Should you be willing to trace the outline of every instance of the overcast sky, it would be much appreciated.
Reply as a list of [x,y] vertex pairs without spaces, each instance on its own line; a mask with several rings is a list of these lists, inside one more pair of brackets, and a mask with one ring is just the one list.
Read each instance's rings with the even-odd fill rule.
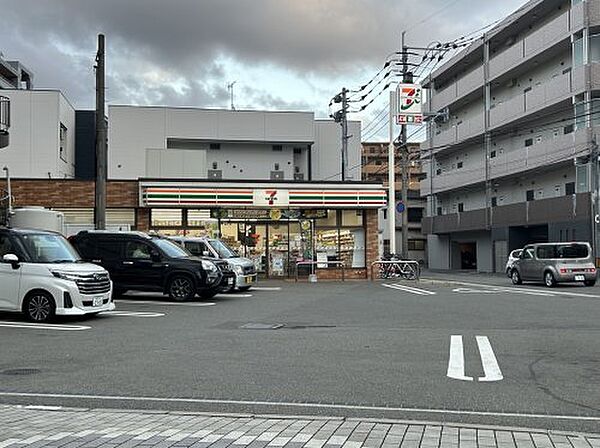
[[[398,50],[401,30],[408,30],[407,41],[413,45],[425,45],[434,40],[452,40],[505,16],[523,4],[524,0],[475,1],[471,0],[80,0],[1,0],[0,50],[6,58],[19,60],[34,72],[36,88],[60,88],[77,108],[94,108],[94,82],[93,65],[98,31],[105,33],[107,41],[107,101],[114,104],[177,105],[204,107],[229,107],[227,83],[235,80],[235,104],[238,109],[289,109],[314,111],[318,117],[327,117],[329,99],[344,86],[351,89],[365,83],[378,71],[388,54]],[[386,95],[382,95],[365,113],[353,116],[368,124],[383,106]]]

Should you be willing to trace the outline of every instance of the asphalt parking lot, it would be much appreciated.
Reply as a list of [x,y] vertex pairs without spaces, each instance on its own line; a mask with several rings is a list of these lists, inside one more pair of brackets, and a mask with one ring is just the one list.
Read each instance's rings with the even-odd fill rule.
[[172,303],[153,295],[135,294],[118,301],[116,311],[90,318],[62,320],[52,325],[32,325],[14,315],[0,314],[0,335],[3,345],[0,361],[0,403],[118,408],[332,415],[509,425],[594,432],[600,427],[600,289],[566,286],[550,289],[539,285],[511,286],[509,280],[449,282],[445,280],[415,283],[385,282],[307,283],[264,282],[261,287],[242,294],[219,295],[209,301]]

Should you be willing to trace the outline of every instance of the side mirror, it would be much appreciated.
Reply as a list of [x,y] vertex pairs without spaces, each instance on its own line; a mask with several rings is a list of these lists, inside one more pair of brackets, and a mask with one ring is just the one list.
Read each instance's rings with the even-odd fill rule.
[[12,265],[13,269],[18,269],[19,267],[19,260],[17,256],[18,255],[12,254],[5,254],[2,259],[4,263],[9,263]]
[[202,255],[206,257],[211,257],[211,255],[209,251],[206,250],[202,252]]

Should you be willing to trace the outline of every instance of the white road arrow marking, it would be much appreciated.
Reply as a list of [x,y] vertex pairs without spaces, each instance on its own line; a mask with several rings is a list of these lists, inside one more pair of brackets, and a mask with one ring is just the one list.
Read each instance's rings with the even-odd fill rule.
[[[478,382],[493,382],[502,380],[503,376],[500,368],[488,338],[485,336],[476,336],[476,339],[480,354],[482,365],[484,372],[484,376],[478,378]],[[452,335],[450,343],[450,355],[448,365],[447,376],[450,378],[463,381],[473,381],[473,377],[465,376],[465,364],[464,357],[463,340],[461,335]]]
[[483,382],[491,382],[503,380],[503,376],[489,340],[486,336],[476,336],[476,339],[478,346],[485,376],[478,378],[478,381]]
[[421,295],[433,295],[437,294],[435,292],[417,288],[411,287],[405,285],[395,284],[382,284],[382,286],[392,289],[394,289],[414,294]]
[[450,343],[450,355],[448,365],[447,376],[454,379],[465,381],[473,381],[473,378],[465,376],[464,354],[462,336],[460,335],[452,335]]

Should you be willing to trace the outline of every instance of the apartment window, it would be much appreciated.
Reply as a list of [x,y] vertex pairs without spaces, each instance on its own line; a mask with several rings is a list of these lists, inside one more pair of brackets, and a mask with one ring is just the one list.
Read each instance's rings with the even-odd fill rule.
[[575,104],[575,129],[581,129],[586,127],[586,115],[585,106],[584,102],[580,102]]
[[525,147],[528,147],[533,145],[533,138],[530,138],[525,140]]
[[589,171],[588,169],[589,165],[579,165],[575,167],[576,177],[576,192],[580,193],[589,192],[589,183],[588,179],[589,175]]
[[209,149],[212,150],[219,150],[221,149],[221,145],[218,143],[212,143],[209,145]]
[[534,199],[534,190],[527,190],[526,193],[526,201],[533,201]]
[[596,34],[591,36],[590,35],[589,41],[590,61],[593,62],[600,62],[600,34]]
[[458,212],[464,212],[464,203],[458,203]]
[[575,194],[575,182],[569,182],[565,184],[565,195],[571,195]]
[[438,216],[442,216],[443,212],[442,214],[442,207],[437,207],[437,214]]
[[492,207],[496,207],[497,205],[497,197],[492,197],[491,200],[491,205]]
[[415,239],[413,240],[409,239],[408,242],[408,247],[407,245],[408,250],[417,251],[421,251],[425,250],[425,240],[419,239]]
[[272,148],[272,150],[277,152],[281,152],[283,149],[282,145],[273,145]]
[[462,162],[458,162],[457,165],[457,169],[461,169],[463,166],[463,162],[461,161]]
[[496,150],[494,150],[490,152],[490,158],[495,158],[496,156]]
[[568,134],[573,133],[574,129],[574,125],[572,124],[570,124],[563,127],[563,134],[567,135]]
[[63,123],[60,123],[60,128],[59,139],[60,143],[59,154],[60,158],[65,162],[69,161],[68,160],[67,153],[68,149],[67,144],[67,130],[66,125],[65,127]]

